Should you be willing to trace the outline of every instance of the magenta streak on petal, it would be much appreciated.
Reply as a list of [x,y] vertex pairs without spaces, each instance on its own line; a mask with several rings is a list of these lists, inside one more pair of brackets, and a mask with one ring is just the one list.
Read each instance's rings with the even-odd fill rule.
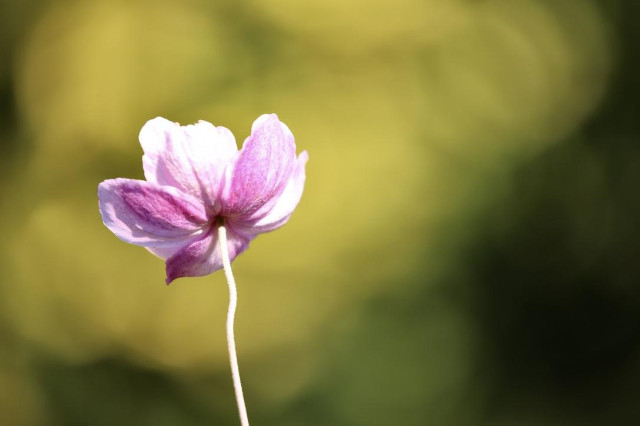
[[307,151],[303,151],[295,162],[295,166],[293,172],[288,180],[284,189],[278,197],[274,197],[274,201],[269,209],[260,209],[251,217],[247,219],[243,218],[239,218],[233,221],[234,225],[237,229],[247,233],[255,234],[273,231],[282,226],[287,222],[300,200],[303,191],[305,180],[305,166],[308,159]]
[[118,193],[126,205],[140,218],[141,222],[157,228],[163,228],[168,230],[181,229],[186,229],[200,225],[206,221],[206,217],[199,212],[192,208],[192,206],[166,193],[151,190],[141,186],[127,186],[123,185],[118,189]]
[[260,116],[253,125],[251,135],[245,142],[231,173],[231,185],[225,189],[223,214],[234,217],[251,215],[264,206],[269,204],[273,199],[279,195],[291,173],[295,157],[295,142],[293,136],[287,127],[279,121],[275,114]]
[[126,179],[115,179],[101,182],[98,192],[101,212],[105,225],[121,239],[128,242],[149,247],[175,246],[182,240],[186,243],[193,235],[201,232],[208,226],[208,222],[204,207],[199,201],[171,187],[163,187],[149,182]]

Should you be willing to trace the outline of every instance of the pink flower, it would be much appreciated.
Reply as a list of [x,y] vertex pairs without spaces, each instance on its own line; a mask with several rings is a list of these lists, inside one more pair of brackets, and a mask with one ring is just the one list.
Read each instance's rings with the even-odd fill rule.
[[203,121],[193,125],[182,126],[159,117],[149,121],[142,128],[139,139],[144,151],[143,165],[146,181],[119,178],[102,182],[98,188],[99,206],[104,224],[121,240],[144,247],[166,261],[167,284],[179,277],[203,276],[223,268],[217,233],[218,224],[224,223],[227,229],[229,256],[232,260],[249,246],[250,241],[259,234],[277,229],[286,223],[301,198],[305,180],[305,165],[309,156],[305,150],[297,158],[294,138],[288,127],[274,114],[260,116],[253,124],[251,134],[238,152],[234,137],[228,129]]

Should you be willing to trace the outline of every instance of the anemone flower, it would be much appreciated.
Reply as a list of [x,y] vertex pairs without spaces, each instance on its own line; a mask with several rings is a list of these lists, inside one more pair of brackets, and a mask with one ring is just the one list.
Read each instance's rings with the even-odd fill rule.
[[160,117],[148,121],[141,130],[139,137],[144,153],[142,162],[146,181],[120,178],[103,181],[98,188],[99,206],[104,224],[121,240],[144,247],[152,253],[166,261],[166,284],[180,277],[204,276],[224,267],[230,290],[230,303],[227,321],[227,330],[232,369],[242,424],[248,425],[236,361],[233,325],[237,296],[230,263],[236,256],[248,248],[250,241],[259,234],[277,229],[286,223],[300,200],[305,183],[305,166],[308,156],[305,150],[297,158],[294,137],[288,127],[274,114],[260,116],[253,124],[251,133],[239,151],[232,133],[226,128],[203,121],[184,127]]

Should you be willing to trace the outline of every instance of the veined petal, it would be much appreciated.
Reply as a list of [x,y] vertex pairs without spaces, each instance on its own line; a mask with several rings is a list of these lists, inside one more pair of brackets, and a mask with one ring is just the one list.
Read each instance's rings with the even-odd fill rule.
[[205,201],[206,206],[211,210],[216,206],[221,189],[225,169],[231,164],[237,153],[235,138],[229,130],[221,126],[217,127],[205,121],[200,121],[195,125],[182,126],[159,117],[146,122],[139,135],[140,142],[144,151],[143,164],[146,179],[150,182],[171,186]]
[[[276,199],[271,209],[263,214],[256,214],[249,220],[244,220],[240,218],[234,221],[234,227],[243,232],[254,234],[269,232],[278,228],[286,223],[299,202],[303,192],[306,177],[305,170],[305,166],[308,160],[308,153],[304,150],[296,160],[293,172],[281,194]],[[257,212],[260,213],[262,209]]]
[[253,124],[251,134],[245,141],[234,166],[229,176],[230,182],[225,187],[223,193],[223,214],[233,217],[243,216],[248,217],[281,193],[291,173],[295,159],[295,141],[293,135],[286,125],[280,121],[275,114],[261,115]]
[[196,199],[171,187],[165,187],[149,182],[122,178],[103,181],[98,188],[99,206],[104,224],[120,239],[129,243],[150,247],[175,247],[186,243],[194,236],[203,232],[209,225],[204,205]]
[[[204,276],[223,268],[222,258],[218,241],[218,226],[211,228],[208,232],[199,239],[190,243],[177,252],[166,261],[166,283],[169,284],[174,280],[181,277],[189,277]],[[235,232],[227,227],[227,238],[230,261],[247,248],[248,248],[251,238]]]

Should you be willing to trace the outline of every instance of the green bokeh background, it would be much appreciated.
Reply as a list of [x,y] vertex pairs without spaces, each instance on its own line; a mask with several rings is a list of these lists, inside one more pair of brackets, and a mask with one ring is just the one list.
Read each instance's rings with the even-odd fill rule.
[[98,0],[86,1],[0,1],[0,426],[229,425],[238,423],[227,359],[224,326],[228,296],[223,273],[164,285],[164,264],[141,248],[122,243],[102,225],[97,207],[97,183],[115,177],[143,178],[137,134],[145,121],[158,115],[186,124],[202,119],[230,128],[241,144],[258,114],[274,112],[293,130],[299,150],[308,149],[307,183],[301,204],[285,228],[260,237],[233,263],[240,294],[236,336],[249,414],[254,425],[436,425],[441,426],[640,425],[640,140],[638,58],[640,5],[634,0],[217,0]]

